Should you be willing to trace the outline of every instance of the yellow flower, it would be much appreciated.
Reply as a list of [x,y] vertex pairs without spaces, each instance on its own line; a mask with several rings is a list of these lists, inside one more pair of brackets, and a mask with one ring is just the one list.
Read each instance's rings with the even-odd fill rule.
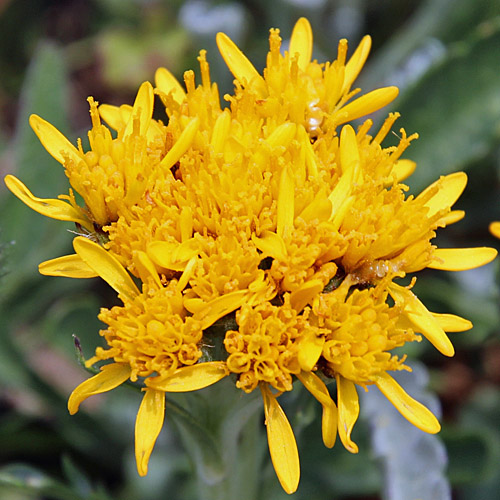
[[80,403],[89,396],[109,391],[129,380],[136,382],[140,376],[144,381],[145,393],[137,416],[135,428],[137,469],[140,475],[147,474],[149,458],[163,423],[165,403],[165,392],[183,392],[196,390],[211,385],[226,376],[228,372],[224,362],[218,361],[196,364],[202,353],[199,347],[202,335],[202,322],[192,317],[186,317],[183,305],[180,282],[172,281],[167,288],[161,283],[152,263],[145,254],[136,254],[136,264],[144,284],[142,292],[138,290],[133,280],[120,263],[99,245],[82,237],[76,237],[73,243],[76,253],[91,269],[117,291],[123,302],[123,306],[101,310],[99,317],[109,327],[100,333],[106,338],[109,349],[96,348],[96,355],[85,363],[89,367],[99,361],[113,359],[112,363],[104,365],[98,374],[80,384],[72,393],[68,401],[68,409],[72,415],[78,411]]
[[[42,274],[83,278],[99,276],[116,290],[124,305],[100,311],[107,348],[98,348],[86,365],[109,361],[98,374],[75,388],[67,404],[72,414],[88,396],[108,391],[129,380],[142,383],[145,394],[136,419],[136,457],[139,474],[146,475],[148,460],[163,422],[166,392],[191,391],[206,387],[232,373],[237,387],[248,393],[259,387],[263,399],[270,455],[280,483],[288,494],[297,490],[300,473],[298,450],[292,428],[277,399],[299,380],[322,406],[322,436],[326,447],[333,447],[337,433],[346,449],[356,454],[358,447],[350,437],[360,409],[356,385],[366,389],[376,386],[410,422],[426,432],[437,433],[441,427],[433,414],[401,389],[389,372],[405,369],[405,356],[395,356],[391,350],[424,337],[447,357],[455,353],[447,333],[472,328],[471,322],[455,315],[431,313],[412,291],[414,276],[409,286],[398,285],[397,280],[426,268],[456,271],[477,267],[494,259],[496,251],[490,248],[441,249],[431,243],[438,229],[459,221],[465,214],[452,208],[467,184],[464,172],[443,176],[415,197],[402,182],[415,170],[415,163],[401,157],[415,137],[400,129],[400,144],[386,149],[381,144],[399,116],[393,112],[373,136],[369,134],[373,123],[368,119],[355,130],[348,122],[371,113],[390,103],[399,93],[395,87],[382,88],[358,97],[353,85],[368,55],[371,38],[365,37],[347,62],[347,41],[339,41],[337,59],[331,63],[312,61],[312,32],[308,21],[301,17],[292,32],[289,51],[281,55],[279,31],[271,29],[269,54],[262,76],[226,35],[217,34],[219,50],[236,79],[234,95],[224,96],[231,106],[222,110],[216,83],[212,83],[204,50],[200,52],[201,84],[196,86],[192,70],[184,73],[185,88],[163,67],[156,72],[156,93],[161,97],[169,121],[166,126],[152,119],[153,89],[147,82],[140,87],[134,106],[99,106],[90,99],[92,128],[89,134],[91,152],[76,148],[53,127],[36,116],[30,122],[48,151],[64,166],[72,187],[85,199],[85,207],[78,207],[72,192],[58,200],[37,199],[17,178],[8,175],[6,185],[27,205],[45,215],[81,225],[89,235],[73,240],[76,253],[40,264]],[[209,363],[203,355],[204,342],[218,342],[214,324],[223,318],[225,356]],[[336,404],[325,381],[335,383]],[[101,118],[118,133],[115,140]]]
[[313,36],[310,24],[304,17],[297,21],[291,37],[289,49],[284,56],[280,53],[281,41],[278,29],[271,30],[269,41],[270,50],[267,56],[267,64],[261,76],[253,65],[231,40],[223,33],[217,34],[217,43],[222,56],[236,79],[237,83],[234,97],[225,96],[230,102],[245,101],[264,119],[271,119],[279,123],[289,120],[304,127],[311,136],[323,135],[329,132],[333,134],[338,126],[376,111],[393,101],[398,96],[398,89],[394,87],[381,88],[352,100],[361,89],[350,90],[365,62],[371,47],[371,40],[369,36],[365,36],[350,59],[346,63],[347,40],[339,41],[337,59],[331,63],[321,64],[311,59],[312,53]]

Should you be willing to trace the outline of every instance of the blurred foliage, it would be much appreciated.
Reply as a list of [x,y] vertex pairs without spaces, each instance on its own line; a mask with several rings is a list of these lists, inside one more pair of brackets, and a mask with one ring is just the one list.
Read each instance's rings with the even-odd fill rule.
[[[54,196],[65,191],[66,179],[60,166],[47,154],[27,125],[28,114],[38,113],[74,139],[89,125],[86,98],[90,94],[103,103],[130,103],[140,82],[153,79],[155,68],[165,65],[182,80],[182,71],[197,67],[196,57],[200,48],[207,48],[212,74],[223,92],[231,89],[231,78],[215,48],[214,34],[225,30],[260,69],[265,61],[268,27],[280,27],[285,41],[298,15],[307,15],[313,26],[317,59],[334,59],[338,38],[348,37],[351,49],[366,32],[373,36],[373,52],[359,82],[365,92],[382,85],[397,84],[402,92],[390,109],[402,112],[397,125],[420,135],[405,155],[419,162],[416,172],[407,182],[415,193],[443,174],[466,169],[470,182],[457,207],[467,211],[466,218],[437,237],[442,246],[500,245],[486,232],[490,220],[500,220],[499,186],[500,102],[500,0],[379,0],[182,1],[140,0],[5,0],[0,3],[0,172],[17,174],[40,196]],[[32,212],[0,186],[0,497],[5,500],[36,499],[156,499],[197,498],[193,469],[220,462],[253,488],[247,497],[285,499],[268,461],[261,413],[242,409],[246,404],[221,386],[234,406],[218,419],[210,405],[213,390],[187,402],[180,397],[171,401],[167,422],[152,456],[148,478],[137,477],[133,455],[133,423],[139,402],[136,392],[125,389],[88,401],[85,410],[70,418],[66,409],[67,395],[86,375],[75,360],[72,334],[77,334],[87,357],[99,342],[98,306],[112,306],[112,294],[96,280],[71,280],[39,277],[37,263],[68,252],[72,238],[58,223]],[[449,453],[448,476],[458,499],[496,499],[500,488],[499,452],[500,448],[500,354],[497,264],[464,273],[424,272],[417,282],[417,292],[432,311],[462,314],[476,325],[471,332],[452,334],[458,354],[446,360],[422,341],[413,354],[430,367],[431,386],[439,396],[444,410],[442,438]],[[318,405],[297,389],[285,404],[298,438],[302,462],[302,483],[295,498],[319,499],[380,498],[384,481],[382,463],[372,455],[368,423],[357,425],[354,438],[360,443],[360,453],[352,456],[340,446],[328,451],[321,443]],[[205,430],[220,443],[192,466],[177,436],[193,435],[174,410],[179,403],[194,414],[210,413],[213,427]],[[236,442],[258,448],[257,456],[239,464],[233,449]],[[249,419],[247,430],[239,435],[242,415]],[[235,438],[218,450],[223,433]],[[373,118],[382,120],[387,110]]]

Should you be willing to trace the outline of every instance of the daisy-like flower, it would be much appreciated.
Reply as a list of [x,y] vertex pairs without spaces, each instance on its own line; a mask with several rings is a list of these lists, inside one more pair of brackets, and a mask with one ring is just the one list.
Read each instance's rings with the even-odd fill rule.
[[[371,135],[372,122],[368,119],[355,130],[349,122],[382,108],[397,96],[397,89],[389,86],[360,96],[352,87],[368,55],[371,40],[366,36],[348,61],[346,40],[339,42],[337,60],[323,65],[312,59],[312,32],[308,21],[301,18],[293,29],[289,50],[282,55],[279,31],[271,29],[266,67],[262,76],[224,33],[217,36],[218,47],[236,79],[234,94],[225,96],[230,107],[222,109],[216,84],[211,82],[204,50],[200,54],[201,84],[197,86],[191,70],[184,74],[185,89],[164,67],[156,71],[156,91],[165,106],[167,125],[151,119],[153,90],[148,83],[142,85],[133,107],[91,104],[90,152],[72,146],[57,130],[36,116],[31,123],[48,151],[63,164],[73,187],[85,199],[85,207],[78,207],[72,194],[59,200],[39,200],[11,175],[5,179],[11,190],[30,207],[53,218],[73,221],[86,229],[89,237],[74,239],[75,254],[40,264],[42,274],[76,277],[100,276],[116,290],[124,305],[100,311],[106,348],[98,348],[86,366],[104,362],[100,372],[75,389],[68,403],[72,414],[86,397],[113,389],[128,380],[142,384],[145,394],[136,420],[136,455],[139,474],[146,474],[149,457],[163,422],[166,392],[199,390],[231,374],[237,388],[247,393],[259,389],[262,395],[270,454],[280,483],[288,494],[297,490],[300,474],[299,456],[293,430],[278,400],[300,382],[322,406],[322,436],[326,447],[333,447],[337,433],[344,447],[355,454],[359,449],[350,436],[359,414],[357,387],[379,389],[410,422],[429,434],[439,432],[440,424],[430,411],[407,394],[389,372],[408,369],[404,357],[391,352],[424,337],[447,357],[455,353],[447,333],[471,328],[471,322],[457,316],[430,312],[412,291],[415,276],[407,287],[397,281],[425,268],[459,271],[481,266],[497,256],[492,248],[440,249],[432,243],[438,229],[459,221],[465,214],[452,208],[467,184],[464,172],[443,176],[415,197],[402,182],[417,166],[401,156],[416,137],[400,129],[400,144],[386,149],[381,144],[399,116],[393,112],[377,132]],[[118,132],[115,140],[100,119]],[[224,356],[203,355],[219,342],[213,352]],[[143,284],[140,291],[131,275]],[[226,330],[220,338],[220,323]]]

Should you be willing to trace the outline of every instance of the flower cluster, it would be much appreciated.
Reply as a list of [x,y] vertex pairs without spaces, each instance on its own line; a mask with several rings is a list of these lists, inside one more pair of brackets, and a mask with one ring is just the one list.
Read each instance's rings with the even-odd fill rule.
[[[100,277],[115,289],[124,305],[101,310],[107,348],[97,348],[87,367],[104,361],[100,372],[77,387],[69,399],[68,409],[74,414],[85,397],[113,389],[127,380],[142,382],[145,393],[136,420],[136,455],[139,474],[147,474],[148,460],[164,419],[165,393],[198,390],[231,375],[237,387],[248,393],[259,387],[263,398],[270,454],[279,480],[287,493],[296,491],[300,473],[296,440],[277,398],[300,382],[323,407],[322,432],[325,446],[333,447],[337,434],[348,451],[358,452],[350,435],[360,412],[356,385],[366,390],[375,385],[410,422],[426,432],[437,433],[441,427],[431,411],[405,393],[389,372],[409,369],[393,349],[425,338],[447,357],[455,353],[446,332],[468,330],[472,325],[462,317],[429,312],[412,291],[415,278],[406,286],[397,281],[425,268],[457,271],[476,267],[491,261],[497,253],[491,248],[441,249],[431,243],[437,229],[459,221],[465,214],[452,208],[468,182],[464,172],[443,176],[417,196],[409,195],[402,181],[412,173],[416,164],[400,157],[415,137],[401,129],[398,146],[381,146],[399,115],[390,114],[379,130],[373,132],[370,118],[355,128],[350,123],[391,103],[399,93],[396,87],[385,87],[359,96],[354,83],[368,55],[371,42],[366,36],[348,60],[346,40],[339,41],[336,61],[323,65],[312,59],[312,31],[304,17],[295,24],[288,51],[282,52],[279,30],[271,29],[266,67],[261,75],[232,41],[221,32],[217,37],[218,48],[235,78],[234,94],[223,96],[228,105],[222,107],[216,83],[212,83],[204,50],[200,54],[201,84],[196,85],[193,71],[184,73],[185,88],[163,67],[156,72],[156,87],[142,83],[133,106],[116,107],[89,100],[92,125],[89,135],[90,151],[84,151],[80,140],[76,147],[44,119],[33,115],[29,122],[48,152],[63,166],[73,189],[56,199],[37,199],[19,179],[8,175],[4,182],[17,197],[42,215],[76,223],[82,235],[73,239],[75,253],[39,264],[41,274],[79,278]],[[213,324],[230,317],[223,341],[224,357],[208,362],[202,351],[213,343]],[[152,118],[154,94],[159,96],[166,112],[165,124]],[[79,206],[73,190],[84,200]]]

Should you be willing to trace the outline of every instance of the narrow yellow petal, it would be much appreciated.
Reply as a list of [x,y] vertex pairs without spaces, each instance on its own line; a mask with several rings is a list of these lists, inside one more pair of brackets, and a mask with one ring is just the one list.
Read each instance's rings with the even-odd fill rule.
[[294,217],[294,209],[295,201],[294,197],[295,193],[294,180],[289,168],[285,165],[282,170],[280,179],[277,212],[277,226],[276,233],[285,240],[290,235],[293,229]]
[[306,222],[310,222],[314,220],[327,221],[331,215],[332,211],[332,206],[331,202],[326,195],[326,190],[323,188],[321,188],[316,195],[312,202],[306,206],[299,216],[301,218]]
[[126,124],[123,118],[122,110],[117,106],[106,104],[101,104],[98,109],[101,119],[105,121],[111,128],[117,131],[122,129]]
[[193,273],[195,268],[198,261],[198,256],[193,256],[188,262],[185,267],[179,279],[177,284],[177,288],[182,291],[187,285]]
[[231,115],[229,110],[225,109],[218,117],[214,125],[211,141],[211,146],[213,147],[214,153],[221,153],[224,149],[229,133],[231,125]]
[[165,392],[152,389],[145,389],[145,394],[143,398],[136,418],[135,429],[135,452],[137,468],[139,475],[143,476],[147,475],[148,469],[148,462],[158,436],[163,426],[165,411]]
[[237,290],[218,297],[205,304],[205,306],[197,311],[194,317],[202,322],[202,328],[204,329],[209,327],[217,320],[241,307],[246,300],[248,300],[249,294],[248,290],[244,289],[245,290]]
[[340,136],[340,161],[342,172],[346,172],[356,168],[360,161],[359,151],[355,132],[352,126],[347,125],[342,128]]
[[175,242],[157,241],[151,242],[147,247],[147,254],[155,264],[164,268],[183,272],[187,264],[192,258],[197,256],[199,252],[199,246],[198,242],[194,237],[181,243]]
[[486,247],[477,247],[475,248],[452,248],[448,249],[442,248],[435,249],[433,252],[433,261],[426,267],[434,269],[452,271],[460,271],[472,269],[482,266],[492,261],[497,255],[497,249]]
[[460,332],[468,330],[472,328],[473,324],[468,320],[464,318],[451,314],[432,313],[433,316],[438,322],[441,327],[446,332]]
[[322,423],[322,434],[324,443],[326,447],[331,448],[334,446],[336,439],[338,423],[338,414],[337,407],[332,399],[326,386],[320,378],[312,372],[302,371],[297,377],[305,387],[318,401],[323,406]]
[[434,434],[440,431],[441,427],[438,420],[430,410],[407,394],[397,382],[388,373],[384,373],[372,378],[378,388],[391,402],[400,413],[411,423],[423,431],[429,433]]
[[139,295],[139,290],[126,270],[118,260],[98,244],[84,237],[78,237],[73,240],[73,245],[76,252],[88,266],[92,269],[114,289],[121,295],[130,300]]
[[287,494],[295,493],[298,487],[300,476],[300,465],[297,444],[290,424],[284,412],[274,396],[268,388],[267,385],[261,384],[260,388],[263,396],[268,443],[271,459],[276,473],[281,485]]
[[160,166],[166,169],[169,169],[177,163],[182,156],[188,149],[191,145],[199,128],[200,121],[198,117],[194,117],[188,124],[181,134],[177,141],[161,161]]
[[131,370],[129,365],[117,363],[112,363],[102,367],[100,373],[86,380],[76,387],[71,394],[68,401],[68,409],[71,415],[75,414],[78,410],[81,403],[90,396],[109,391],[120,385],[130,377]]
[[152,117],[154,100],[154,93],[152,85],[148,82],[144,82],[139,89],[135,100],[132,112],[124,132],[124,138],[125,138],[132,134],[134,130],[134,122],[139,119],[139,135],[146,135]]
[[338,408],[338,426],[339,436],[345,448],[352,453],[358,453],[358,446],[351,439],[351,433],[359,415],[359,400],[355,385],[354,383],[337,374],[336,376],[337,386]]
[[39,264],[39,271],[42,275],[75,278],[91,278],[96,277],[99,275],[83,261],[80,256],[76,254],[72,254],[49,260]]
[[492,222],[489,226],[489,230],[495,237],[500,238],[500,222],[494,221],[496,222]]
[[353,201],[350,196],[352,191],[353,186],[359,176],[360,165],[359,158],[359,151],[354,131],[350,125],[346,125],[341,131],[340,146],[340,159],[342,170],[342,174],[335,187],[328,197],[331,203],[332,211],[330,218],[333,222],[336,228],[340,227],[344,215],[350,205]]
[[362,69],[371,49],[371,37],[367,35],[363,37],[363,38],[356,49],[354,53],[349,60],[345,67],[344,80],[342,91],[343,94],[348,92]]
[[389,287],[389,292],[395,302],[403,307],[403,312],[414,326],[417,332],[421,333],[443,354],[450,357],[454,355],[454,347],[443,329],[439,323],[416,296],[409,290],[393,283]]
[[467,183],[467,175],[463,172],[457,172],[442,177],[426,188],[418,197],[424,196],[430,190],[434,190],[436,185],[438,188],[437,192],[424,205],[429,208],[428,217],[432,217],[436,213],[441,210],[450,208],[456,202],[463,192]]
[[301,369],[305,371],[311,371],[319,360],[325,343],[325,338],[322,336],[317,336],[313,331],[306,331],[301,338],[297,341],[298,351],[298,359]]
[[398,95],[399,91],[397,87],[385,87],[370,92],[358,98],[344,106],[341,111],[346,114],[338,124],[339,125],[372,113],[382,108],[394,100]]
[[297,312],[301,312],[307,304],[311,304],[313,299],[324,289],[324,285],[322,281],[318,279],[313,279],[308,281],[303,284],[298,288],[292,292],[290,297],[291,305]]
[[463,219],[465,215],[465,211],[461,210],[452,210],[445,215],[439,220],[439,224],[441,225],[448,226],[453,224]]
[[155,74],[155,80],[156,86],[158,90],[168,95],[170,92],[174,100],[180,105],[186,98],[186,94],[183,88],[179,82],[172,73],[165,68],[161,67],[162,68],[158,68]]
[[297,128],[295,123],[286,122],[278,126],[269,136],[266,141],[270,146],[275,147],[283,146],[284,147],[288,146],[292,140],[295,136]]
[[33,210],[45,216],[58,220],[75,222],[90,230],[94,230],[92,224],[76,209],[71,204],[59,199],[44,199],[35,197],[29,189],[18,179],[12,175],[7,175],[4,180],[8,189],[24,203]]
[[183,367],[178,369],[170,376],[163,379],[159,377],[149,378],[144,381],[148,387],[162,391],[169,392],[188,392],[198,390],[209,386],[217,382],[229,374],[226,363],[222,361],[214,361],[212,362],[205,362]]
[[298,67],[304,71],[311,60],[313,47],[313,35],[310,23],[305,17],[299,18],[294,27],[292,33],[289,46],[289,53],[292,58],[298,54]]
[[64,165],[66,157],[78,164],[78,162],[82,160],[82,156],[76,147],[71,144],[67,138],[52,125],[37,115],[32,114],[29,119],[29,123],[42,144],[49,153],[60,163]]
[[[406,159],[401,159],[396,161],[392,169],[391,174],[394,178],[396,182],[400,182],[412,175],[416,168],[416,162]],[[392,178],[391,181],[392,184]]]
[[252,241],[258,249],[262,252],[265,257],[270,256],[282,262],[286,261],[287,255],[286,246],[284,241],[282,237],[275,233],[270,231],[264,231],[260,238],[252,234]]
[[143,283],[145,283],[151,280],[155,283],[158,289],[164,288],[162,284],[157,271],[153,263],[146,253],[141,251],[137,251],[134,255],[134,264],[136,268],[140,278]]
[[225,33],[218,33],[216,36],[217,45],[222,56],[226,64],[233,75],[240,83],[244,87],[251,85],[255,87],[259,92],[264,93],[266,89],[264,80],[253,65],[230,38]]

